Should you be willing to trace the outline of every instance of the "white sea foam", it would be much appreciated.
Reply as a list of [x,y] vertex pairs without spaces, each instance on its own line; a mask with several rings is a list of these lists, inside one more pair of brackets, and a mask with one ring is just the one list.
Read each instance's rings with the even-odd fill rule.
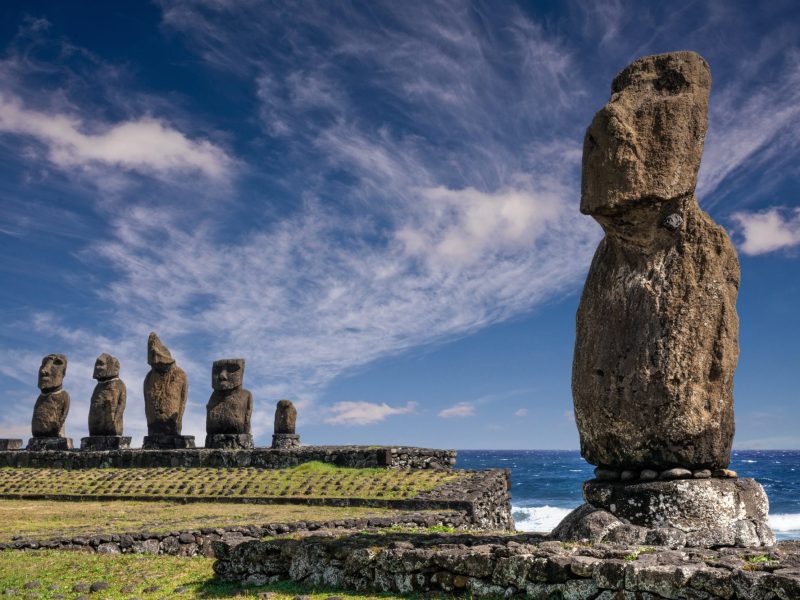
[[526,507],[522,507],[512,506],[512,515],[514,519],[517,531],[543,532],[542,533],[551,531],[573,509],[556,507],[545,505],[546,506]]
[[800,513],[788,513],[786,514],[770,514],[768,518],[768,522],[773,531],[784,534],[791,533],[800,534]]
[[[544,506],[526,507],[512,506],[512,513],[517,531],[543,532],[550,532],[572,509],[545,505]],[[800,537],[800,513],[789,513],[787,514],[771,514],[768,520],[770,526],[779,537]]]

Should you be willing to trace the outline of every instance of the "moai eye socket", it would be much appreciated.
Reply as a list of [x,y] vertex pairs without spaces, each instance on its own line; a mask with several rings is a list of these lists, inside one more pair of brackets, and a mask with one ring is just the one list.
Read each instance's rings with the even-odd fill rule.
[[64,361],[58,358],[54,358],[52,362],[53,362],[54,365],[61,366],[64,364]]
[[237,364],[233,363],[225,366],[225,368],[227,372],[232,373],[236,372],[240,370],[240,366]]

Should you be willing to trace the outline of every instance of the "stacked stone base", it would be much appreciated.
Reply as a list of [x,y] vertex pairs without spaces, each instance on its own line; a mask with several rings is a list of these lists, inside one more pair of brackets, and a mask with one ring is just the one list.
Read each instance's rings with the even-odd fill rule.
[[226,449],[250,449],[254,448],[253,436],[249,434],[210,434],[206,436],[205,443],[205,448]]
[[22,447],[22,439],[11,439],[5,438],[0,440],[0,450],[20,450]]
[[83,450],[90,450],[99,451],[125,449],[130,448],[131,437],[127,436],[88,436],[81,439],[81,444],[80,448]]
[[27,450],[36,452],[41,451],[47,451],[70,450],[73,448],[73,442],[72,438],[60,437],[33,437],[28,440]]
[[195,448],[195,440],[194,436],[187,436],[163,434],[145,435],[143,442],[142,449],[182,449]]
[[553,538],[566,541],[602,542],[675,547],[702,547],[709,548],[730,546],[745,547],[773,546],[775,542],[775,536],[767,524],[768,499],[761,485],[749,478],[710,478],[643,482],[631,484],[593,480],[585,482],[583,492],[586,503],[568,515],[552,533]]
[[276,449],[283,448],[294,448],[300,446],[300,438],[298,434],[273,433],[272,448]]

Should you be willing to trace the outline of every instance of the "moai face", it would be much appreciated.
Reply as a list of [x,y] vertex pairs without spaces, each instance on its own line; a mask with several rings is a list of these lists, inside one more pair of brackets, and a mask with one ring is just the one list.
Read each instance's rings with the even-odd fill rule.
[[65,355],[61,354],[50,354],[43,358],[38,374],[38,386],[40,390],[59,388],[63,385],[63,380],[66,373],[67,359]]
[[243,376],[245,363],[245,359],[222,359],[214,362],[212,369],[212,388],[217,391],[230,391],[241,387],[243,382]]
[[167,347],[163,344],[155,333],[151,332],[148,339],[148,356],[147,361],[150,366],[159,371],[167,371],[175,361]]
[[96,360],[94,368],[93,378],[99,381],[111,379],[119,376],[120,365],[118,359],[106,353],[102,353]]
[[643,205],[671,200],[694,191],[707,128],[707,109],[711,80],[709,66],[700,56],[692,52],[680,52],[637,60],[617,75],[613,82],[611,99],[595,116],[586,133],[583,152],[581,212],[595,216],[612,216]]

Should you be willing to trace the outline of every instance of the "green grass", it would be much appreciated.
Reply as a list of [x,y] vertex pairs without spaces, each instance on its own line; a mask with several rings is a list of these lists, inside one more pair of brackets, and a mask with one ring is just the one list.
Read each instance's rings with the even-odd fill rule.
[[144,502],[117,500],[103,502],[85,501],[13,500],[0,500],[0,542],[7,542],[16,536],[39,540],[107,533],[190,531],[206,527],[226,527],[240,525],[260,525],[304,521],[324,521],[351,518],[395,515],[397,511],[370,508],[228,503],[206,503]]
[[55,496],[110,496],[120,498],[257,498],[261,497],[282,498],[330,498],[337,497],[375,499],[408,499],[466,474],[451,471],[423,470],[361,469],[344,468],[322,463],[306,463],[296,467],[284,469],[236,468],[165,468],[87,469],[77,470],[22,468],[0,468],[0,495],[19,497],[42,495]]
[[[236,585],[218,582],[213,579],[212,559],[143,555],[103,555],[58,551],[36,551],[32,552],[0,551],[0,596],[8,589],[17,590],[17,596],[23,597],[30,591],[43,600],[53,598],[60,594],[72,599],[78,594],[72,591],[76,583],[90,584],[103,581],[111,584],[108,589],[91,597],[119,600],[137,597],[146,600],[169,597],[182,599],[195,598],[256,597],[261,591],[275,592],[274,600],[290,600],[297,594],[309,594],[313,600],[325,600],[333,595],[350,600],[365,600],[369,598],[397,599],[397,595],[381,594],[365,595],[327,589],[316,589],[285,582],[257,588],[242,588]],[[37,581],[38,587],[26,590],[25,585]]]

